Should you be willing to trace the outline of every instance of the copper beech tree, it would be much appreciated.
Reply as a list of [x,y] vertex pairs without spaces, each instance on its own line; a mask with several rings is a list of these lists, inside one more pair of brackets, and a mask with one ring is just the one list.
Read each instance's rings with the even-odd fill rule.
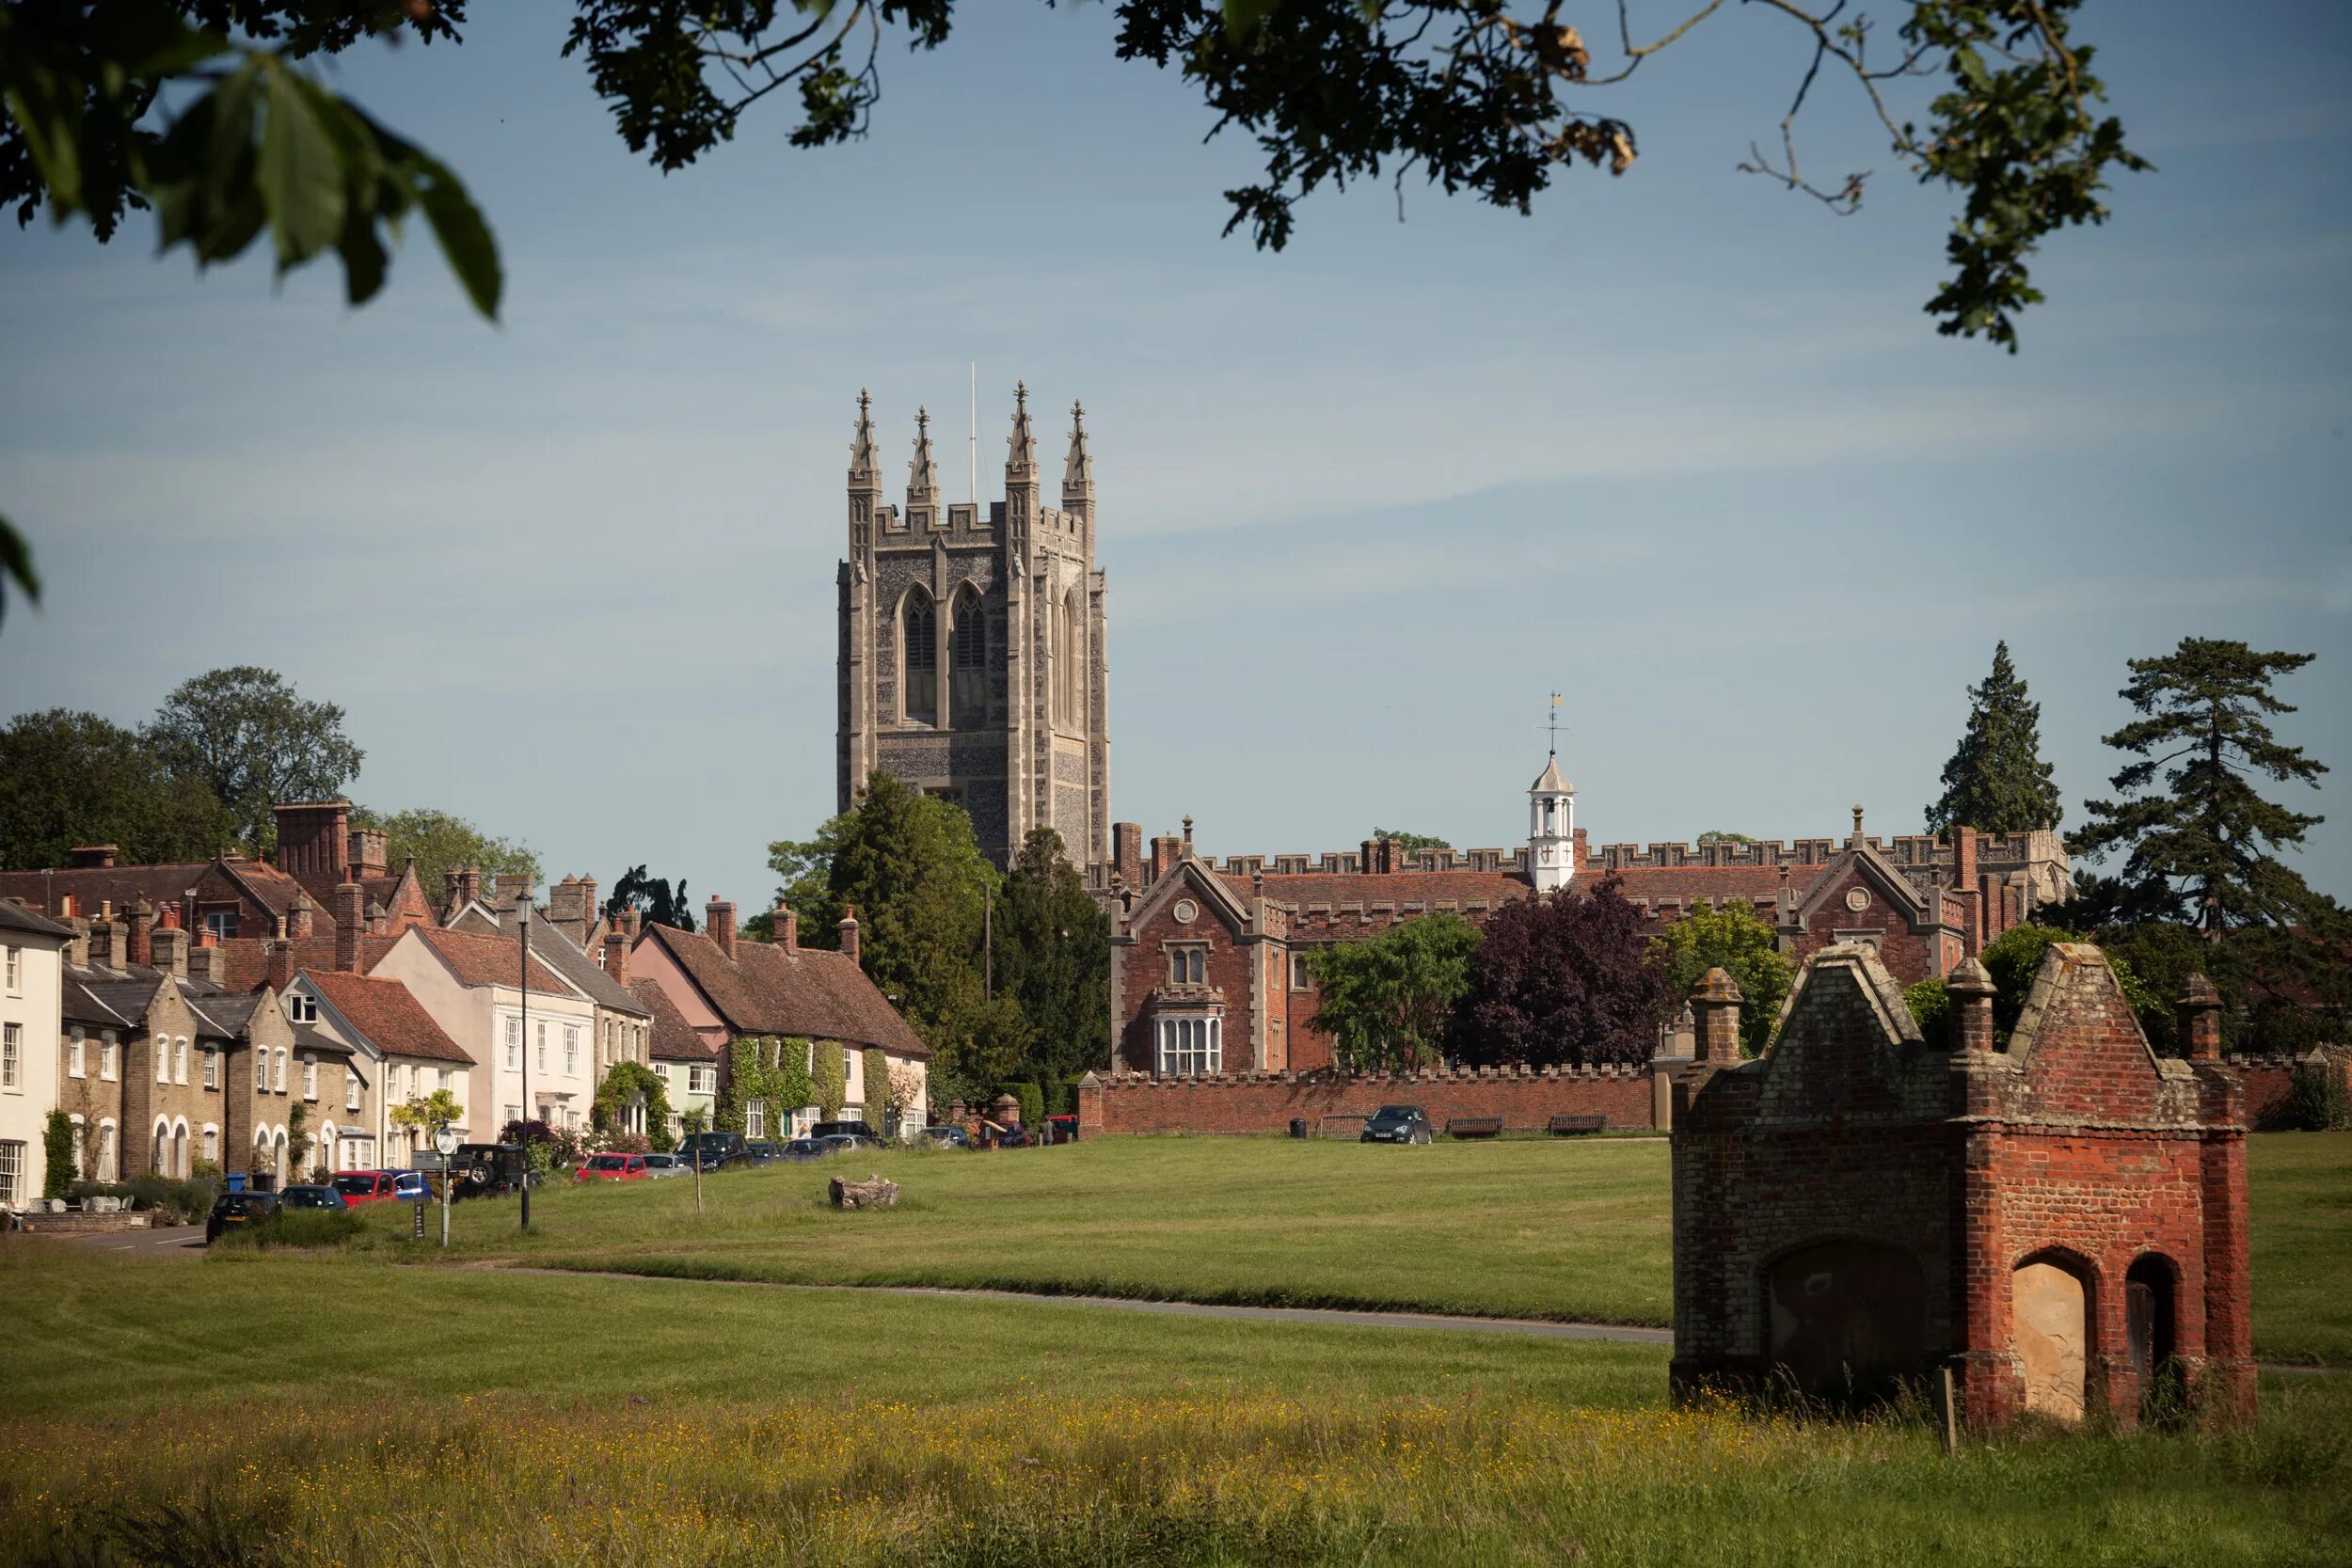
[[1646,1062],[1656,1050],[1658,1020],[1669,998],[1666,973],[1651,957],[1646,915],[1623,895],[1617,879],[1610,878],[1589,889],[1564,887],[1548,895],[1507,903],[1488,917],[1470,971],[1470,986],[1456,1010],[1449,1054],[1458,1063],[1474,1066],[1574,1067]]

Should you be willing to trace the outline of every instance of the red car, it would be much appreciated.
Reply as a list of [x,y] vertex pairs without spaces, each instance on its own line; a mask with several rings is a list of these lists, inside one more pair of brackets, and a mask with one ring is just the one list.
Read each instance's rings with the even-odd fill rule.
[[350,1208],[376,1202],[392,1200],[397,1195],[396,1180],[390,1172],[377,1170],[358,1170],[335,1172],[331,1184]]
[[650,1179],[644,1156],[640,1154],[604,1153],[593,1155],[575,1174],[575,1183],[595,1180],[612,1181],[643,1180]]

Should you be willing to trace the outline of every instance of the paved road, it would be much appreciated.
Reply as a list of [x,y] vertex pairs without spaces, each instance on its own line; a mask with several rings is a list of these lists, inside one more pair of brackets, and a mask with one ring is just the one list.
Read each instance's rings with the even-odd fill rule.
[[[1406,1312],[1219,1305],[1068,1294],[912,1286],[859,1286],[728,1280],[669,1281],[761,1289],[857,1291],[913,1296],[1058,1304],[1172,1316],[1219,1318],[1384,1328],[1406,1328],[1507,1334],[1539,1338],[1672,1345],[1672,1331],[1661,1328]],[[643,1280],[666,1277],[616,1271],[563,1270],[513,1267],[502,1272]]]
[[59,1238],[93,1250],[111,1253],[131,1253],[141,1257],[194,1259],[204,1255],[204,1228],[199,1225],[73,1235]]

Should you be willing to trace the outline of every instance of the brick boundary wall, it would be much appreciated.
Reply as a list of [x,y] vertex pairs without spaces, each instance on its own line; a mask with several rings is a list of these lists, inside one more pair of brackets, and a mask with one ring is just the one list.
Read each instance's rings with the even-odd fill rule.
[[[1325,1117],[1365,1118],[1386,1103],[1421,1105],[1438,1133],[1453,1117],[1501,1117],[1507,1132],[1542,1132],[1554,1115],[1604,1116],[1609,1129],[1653,1129],[1655,1068],[1645,1065],[1573,1069],[1440,1069],[1418,1073],[1349,1075],[1327,1070],[1163,1079],[1133,1074],[1091,1075],[1078,1086],[1081,1135],[1167,1133],[1261,1134],[1285,1132],[1292,1118],[1305,1118],[1311,1132],[1355,1135],[1352,1122],[1327,1130]],[[1684,1058],[1661,1059],[1661,1067],[1680,1066]]]
[[[2249,1126],[2256,1131],[2281,1130],[2292,1126],[2291,1105],[2296,1071],[2309,1060],[2282,1054],[2241,1054],[2225,1057],[2225,1064],[2238,1074],[2244,1086],[2246,1114]],[[2352,1056],[2346,1056],[2335,1048],[2326,1048],[2326,1056],[2344,1078],[2348,1091],[2352,1089]]]

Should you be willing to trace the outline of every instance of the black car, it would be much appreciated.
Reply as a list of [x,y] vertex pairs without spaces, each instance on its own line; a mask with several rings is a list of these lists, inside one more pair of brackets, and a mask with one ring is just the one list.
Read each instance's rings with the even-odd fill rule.
[[742,1143],[739,1152],[728,1163],[753,1166],[759,1166],[774,1163],[783,1157],[781,1149],[775,1143],[764,1140],[753,1140]]
[[677,1151],[687,1161],[690,1171],[697,1165],[705,1173],[718,1170],[740,1157],[745,1142],[741,1133],[729,1132],[703,1132],[688,1135]]
[[519,1192],[525,1184],[538,1184],[531,1175],[527,1153],[519,1144],[464,1144],[451,1158],[453,1198],[459,1199]]
[[225,1229],[243,1227],[267,1218],[278,1207],[278,1195],[272,1192],[223,1192],[215,1200],[206,1221],[206,1240],[208,1243],[217,1240]]
[[970,1139],[962,1127],[950,1125],[925,1126],[920,1132],[921,1138],[940,1148],[964,1148],[970,1147]]
[[1359,1138],[1363,1143],[1429,1144],[1432,1138],[1429,1121],[1422,1108],[1416,1105],[1390,1105],[1381,1107],[1368,1121]]
[[855,1135],[879,1143],[882,1141],[880,1134],[862,1119],[819,1121],[811,1130],[808,1136],[819,1140],[837,1135]]
[[342,1194],[330,1184],[296,1184],[285,1187],[278,1195],[278,1208],[282,1211],[295,1210],[342,1211],[349,1207]]
[[793,1138],[783,1146],[780,1158],[787,1162],[803,1162],[819,1159],[829,1152],[824,1143],[815,1138]]

